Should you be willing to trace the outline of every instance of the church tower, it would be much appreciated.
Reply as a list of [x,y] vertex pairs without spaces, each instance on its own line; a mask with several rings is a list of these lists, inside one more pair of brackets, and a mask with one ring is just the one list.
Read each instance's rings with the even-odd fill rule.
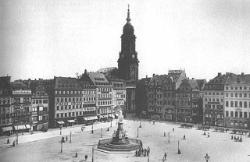
[[130,16],[130,12],[129,7],[128,5],[127,17],[126,21],[127,21],[123,28],[123,33],[121,36],[121,50],[119,54],[118,64],[118,68],[120,77],[121,78],[127,81],[129,81],[136,82],[138,79],[138,64],[139,62],[137,57],[137,53],[135,50],[135,41],[136,37],[134,34],[134,27],[131,25],[130,20],[131,22]]

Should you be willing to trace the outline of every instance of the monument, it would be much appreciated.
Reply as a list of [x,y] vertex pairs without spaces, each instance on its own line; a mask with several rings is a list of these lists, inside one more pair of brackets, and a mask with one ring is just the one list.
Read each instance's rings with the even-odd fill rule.
[[126,132],[123,128],[123,118],[122,111],[120,111],[118,120],[118,127],[116,131],[114,131],[113,136],[112,138],[105,139],[99,140],[97,148],[102,150],[109,151],[130,151],[139,150],[139,149],[142,145],[142,141],[138,139],[134,139],[130,138],[127,137]]

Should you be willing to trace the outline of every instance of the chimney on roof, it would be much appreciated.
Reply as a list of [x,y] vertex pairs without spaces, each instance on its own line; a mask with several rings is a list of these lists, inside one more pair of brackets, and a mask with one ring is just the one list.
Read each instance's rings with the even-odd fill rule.
[[220,71],[218,74],[218,77],[222,76],[221,75]]
[[87,69],[85,69],[84,72],[84,74],[87,74]]
[[194,80],[194,78],[191,79]]
[[243,73],[242,71],[241,76],[244,76],[244,72]]
[[155,74],[153,74],[153,77],[155,77]]
[[146,75],[146,80],[148,77],[148,75]]

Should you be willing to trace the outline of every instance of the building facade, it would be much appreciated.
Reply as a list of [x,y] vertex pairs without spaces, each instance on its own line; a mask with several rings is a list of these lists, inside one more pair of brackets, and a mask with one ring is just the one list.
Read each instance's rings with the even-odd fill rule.
[[202,123],[202,117],[203,113],[202,108],[202,89],[205,83],[205,80],[185,79],[184,79],[179,87],[176,92],[176,101],[177,117],[177,121],[183,122],[198,123]]
[[231,74],[224,87],[224,95],[225,101],[224,99],[225,111],[224,115],[225,117],[225,126],[227,127],[243,129],[249,129],[250,127],[250,74],[246,75],[242,73],[242,74],[239,75]]
[[34,87],[33,86],[32,93],[32,122],[31,129],[35,131],[38,130],[47,130],[49,125],[49,97],[45,90],[45,88],[43,85],[39,85]]
[[54,109],[51,109],[50,114],[51,118],[51,122],[55,128],[55,126],[65,126],[72,125],[76,123],[84,121],[84,117],[86,117],[92,115],[96,117],[96,109],[95,100],[96,102],[95,93],[96,93],[95,88],[92,88],[88,89],[86,85],[85,88],[78,79],[74,78],[59,77],[55,77],[54,79],[55,83],[54,92]]
[[13,133],[13,119],[14,111],[12,94],[10,80],[10,76],[6,76],[4,77],[0,77],[0,129],[0,134],[9,134]]
[[122,110],[125,109],[126,105],[126,82],[124,80],[116,78],[108,78],[109,82],[111,83],[113,88],[112,89],[112,101],[113,105],[112,109],[113,113],[112,111],[113,114],[118,114],[119,110],[122,109]]
[[203,124],[207,125],[216,126],[224,126],[224,86],[226,82],[227,79],[229,78],[230,74],[221,75],[223,74],[219,73],[217,73],[219,74],[214,78],[212,79],[205,85],[203,93]]
[[177,121],[176,97],[176,91],[179,87],[183,79],[187,78],[186,77],[185,71],[181,70],[169,70],[168,75],[153,75],[148,85],[146,92],[147,92],[148,104],[148,111],[151,117],[157,115],[159,115],[161,119],[166,120],[173,121]]
[[27,131],[31,130],[32,120],[32,116],[31,118],[32,112],[32,96],[31,89],[29,89],[27,85],[20,81],[16,81],[11,83],[12,88],[13,106],[14,110],[13,121],[15,131]]
[[95,86],[96,90],[96,102],[97,114],[99,118],[104,120],[108,119],[109,116],[113,114],[112,111],[113,113],[112,107],[113,109],[112,97],[113,99],[112,92],[112,85],[107,79],[103,73],[97,72],[87,72],[86,69],[84,73],[81,77],[81,80],[85,81],[89,81]]

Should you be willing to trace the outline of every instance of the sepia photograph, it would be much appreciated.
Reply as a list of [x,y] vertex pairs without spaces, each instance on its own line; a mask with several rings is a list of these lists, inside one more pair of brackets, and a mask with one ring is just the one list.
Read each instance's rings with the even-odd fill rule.
[[250,162],[250,66],[248,62],[250,58],[250,1],[246,0],[59,0],[0,0],[0,162],[7,162]]

